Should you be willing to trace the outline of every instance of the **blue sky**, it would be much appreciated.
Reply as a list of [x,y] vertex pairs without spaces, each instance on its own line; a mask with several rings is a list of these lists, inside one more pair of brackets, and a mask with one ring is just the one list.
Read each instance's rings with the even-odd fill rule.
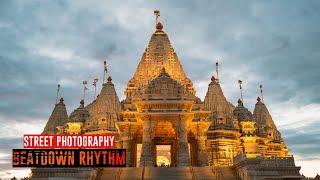
[[[42,1],[38,0],[24,1],[0,1],[0,173],[0,177],[11,177],[13,173],[23,176],[26,171],[11,168],[10,150],[22,145],[22,135],[26,133],[41,133],[54,105],[56,85],[59,82],[62,86],[61,93],[65,100],[69,113],[78,106],[82,94],[81,87],[82,80],[92,81],[96,77],[102,78],[103,60],[108,59],[112,76],[120,99],[124,98],[123,92],[127,81],[131,78],[151,35],[154,31],[154,22],[153,9],[161,9],[161,19],[172,43],[188,76],[194,83],[199,97],[203,100],[217,58],[221,64],[220,73],[221,85],[228,100],[235,104],[239,94],[237,79],[244,80],[244,104],[252,110],[259,94],[259,83],[264,85],[264,98],[274,119],[298,165],[302,166],[302,174],[313,176],[320,171],[320,98],[319,90],[320,68],[320,2],[315,0],[304,1],[296,0],[270,1],[182,1],[176,2],[168,1],[81,1]],[[90,87],[87,101],[92,100],[94,88]]]

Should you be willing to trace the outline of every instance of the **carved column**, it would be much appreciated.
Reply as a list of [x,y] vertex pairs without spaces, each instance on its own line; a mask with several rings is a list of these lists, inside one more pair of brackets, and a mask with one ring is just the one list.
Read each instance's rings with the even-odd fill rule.
[[198,129],[198,133],[196,141],[197,147],[197,166],[207,166],[208,164],[208,155],[206,143],[207,138],[206,134],[206,130],[205,132],[202,128],[200,129]]
[[187,134],[188,131],[186,119],[182,117],[180,117],[179,122],[178,121],[175,125],[178,137],[177,142],[178,140],[177,147],[178,145],[177,154],[177,166],[190,166],[190,159],[188,143]]
[[132,143],[133,145],[132,139],[132,135],[129,128],[126,128],[123,132],[119,133],[121,134],[122,146],[123,149],[126,149],[126,166],[130,167],[133,166],[132,157],[133,153],[132,152]]
[[142,151],[140,161],[140,166],[154,166],[153,152],[152,143],[151,133],[152,127],[152,123],[150,119],[150,117],[145,117],[143,120],[143,128],[142,145]]

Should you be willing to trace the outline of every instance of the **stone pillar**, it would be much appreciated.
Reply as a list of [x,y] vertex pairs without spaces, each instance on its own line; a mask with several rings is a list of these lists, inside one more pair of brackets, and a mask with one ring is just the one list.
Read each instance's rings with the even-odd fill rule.
[[132,139],[130,133],[130,131],[129,133],[127,129],[127,132],[121,132],[124,134],[121,134],[122,144],[122,148],[125,149],[126,149],[126,166],[129,167],[133,166],[132,157],[133,153],[132,152]]
[[177,142],[178,140],[177,147],[178,145],[177,152],[177,163],[176,163],[178,167],[181,166],[190,166],[190,159],[188,143],[187,134],[188,130],[186,121],[184,118],[180,118],[179,121],[175,125],[178,137]]
[[152,144],[153,146],[151,135],[152,126],[150,118],[149,117],[142,120],[144,121],[143,128],[142,145],[142,151],[140,161],[140,166],[154,166],[154,162],[153,151]]
[[208,154],[206,144],[207,136],[206,136],[204,131],[200,130],[200,131],[196,140],[197,150],[197,166],[207,166],[208,164]]

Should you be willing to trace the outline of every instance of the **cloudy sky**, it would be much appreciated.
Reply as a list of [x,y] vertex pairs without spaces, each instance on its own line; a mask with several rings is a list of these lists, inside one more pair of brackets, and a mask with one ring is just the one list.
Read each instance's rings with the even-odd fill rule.
[[[24,1],[0,1],[0,161],[0,177],[5,178],[26,175],[28,171],[20,169],[11,169],[10,149],[21,147],[23,134],[41,132],[54,106],[56,85],[59,82],[62,86],[61,93],[65,100],[69,113],[78,106],[81,95],[81,84],[83,80],[91,81],[96,77],[102,78],[103,60],[108,59],[112,76],[120,99],[124,98],[123,92],[126,84],[133,73],[154,29],[153,9],[161,9],[161,19],[173,45],[189,77],[193,80],[199,97],[203,99],[217,59],[221,62],[220,79],[226,97],[234,104],[239,96],[237,79],[244,80],[244,104],[252,110],[259,94],[259,84],[263,84],[265,101],[292,154],[305,175],[313,176],[320,171],[320,103],[319,85],[320,73],[320,1],[315,0],[303,1],[298,0],[268,1],[189,1],[174,2],[169,0],[165,1],[60,1]],[[91,86],[87,101],[92,100],[93,90]]]

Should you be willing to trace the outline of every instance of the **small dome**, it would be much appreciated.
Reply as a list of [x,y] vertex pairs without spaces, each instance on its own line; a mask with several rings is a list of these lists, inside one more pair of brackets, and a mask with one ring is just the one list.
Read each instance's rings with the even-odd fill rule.
[[248,109],[244,107],[242,102],[239,98],[238,102],[238,106],[234,109],[233,113],[236,118],[237,116],[238,121],[253,121],[254,119],[252,114]]
[[88,110],[84,107],[84,100],[81,100],[80,102],[80,106],[75,110],[72,112],[69,118],[69,122],[84,122],[88,119],[89,115],[89,114]]

